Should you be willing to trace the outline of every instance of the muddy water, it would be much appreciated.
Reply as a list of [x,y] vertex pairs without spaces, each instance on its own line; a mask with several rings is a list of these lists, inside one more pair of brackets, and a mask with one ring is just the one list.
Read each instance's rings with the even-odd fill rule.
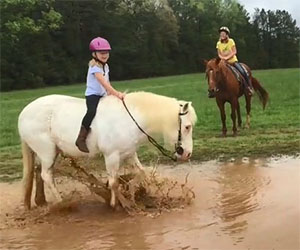
[[[113,212],[105,206],[92,199],[88,199],[69,210],[56,214],[52,214],[52,220],[45,223],[33,223],[21,228],[6,228],[1,230],[0,249],[151,249],[300,249],[300,158],[284,158],[258,159],[252,160],[246,159],[224,163],[214,161],[200,164],[169,166],[163,166],[159,168],[162,174],[183,181],[186,173],[190,172],[189,182],[196,194],[196,198],[191,206],[176,211],[166,212],[157,217],[138,216],[130,217],[121,212]],[[20,197],[20,183],[1,184],[1,219],[18,206]]]

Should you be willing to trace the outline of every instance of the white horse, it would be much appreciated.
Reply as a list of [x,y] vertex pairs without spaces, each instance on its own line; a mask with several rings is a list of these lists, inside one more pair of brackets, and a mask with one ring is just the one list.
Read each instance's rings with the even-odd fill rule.
[[[100,100],[96,115],[91,125],[91,130],[87,139],[88,154],[79,151],[75,144],[76,138],[81,125],[81,121],[86,111],[86,105],[83,99],[60,95],[49,95],[37,99],[27,105],[19,115],[18,128],[22,143],[23,164],[24,200],[25,208],[30,209],[34,167],[34,158],[38,158],[41,164],[41,176],[43,180],[50,189],[58,201],[63,200],[55,185],[52,171],[55,160],[59,152],[75,157],[86,156],[92,157],[100,151],[104,155],[105,163],[108,174],[108,186],[111,191],[111,206],[115,207],[116,201],[115,192],[117,188],[118,169],[123,160],[128,160],[142,170],[143,168],[136,154],[137,147],[147,138],[140,130],[129,115],[124,106],[122,101],[113,96],[108,96]],[[124,101],[130,112],[142,129],[152,136],[163,136],[165,143],[173,145],[180,139],[180,148],[175,155],[179,160],[186,160],[190,158],[192,153],[192,128],[197,118],[193,107],[190,102],[179,101],[175,99],[146,92],[137,92],[127,94]]]

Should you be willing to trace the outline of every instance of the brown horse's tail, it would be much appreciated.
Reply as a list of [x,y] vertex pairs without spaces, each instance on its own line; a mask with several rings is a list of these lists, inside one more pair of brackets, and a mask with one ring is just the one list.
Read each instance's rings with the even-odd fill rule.
[[259,98],[263,106],[263,109],[265,109],[265,107],[268,101],[269,97],[269,96],[268,92],[264,89],[256,78],[252,77],[252,84],[254,89],[258,95]]

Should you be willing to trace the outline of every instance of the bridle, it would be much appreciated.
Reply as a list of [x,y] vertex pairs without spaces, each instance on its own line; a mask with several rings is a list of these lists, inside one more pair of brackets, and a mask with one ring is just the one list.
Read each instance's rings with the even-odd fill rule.
[[124,100],[124,98],[122,101],[125,108],[129,115],[132,119],[141,132],[146,135],[149,142],[153,145],[165,156],[173,160],[173,161],[177,161],[177,157],[174,156],[175,152],[180,155],[182,155],[184,151],[184,150],[182,147],[182,132],[181,128],[182,122],[181,116],[185,115],[189,112],[188,111],[182,112],[181,110],[183,105],[181,103],[180,106],[180,110],[178,114],[178,121],[179,125],[177,141],[175,144],[175,150],[176,151],[172,152],[166,149],[161,145],[152,137],[140,127],[140,126],[134,118],[130,112]]
[[[208,85],[210,89],[208,90],[209,92],[212,91],[218,92],[220,90],[220,86],[219,84],[220,80],[220,76],[219,75],[217,75],[221,73],[217,70],[212,68],[206,70],[206,76],[205,76],[208,82]],[[213,83],[213,85],[211,85],[211,80]]]
[[189,111],[181,112],[181,109],[183,105],[181,103],[180,105],[180,110],[178,116],[179,129],[178,130],[178,136],[177,143],[175,143],[175,152],[176,152],[180,155],[182,155],[184,151],[182,147],[182,133],[181,129],[182,121],[181,116],[186,115],[188,112]]

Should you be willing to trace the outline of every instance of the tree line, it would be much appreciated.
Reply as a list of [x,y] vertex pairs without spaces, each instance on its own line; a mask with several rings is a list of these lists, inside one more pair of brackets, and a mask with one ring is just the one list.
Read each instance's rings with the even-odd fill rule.
[[227,25],[231,30],[231,36],[236,42],[239,60],[247,64],[253,69],[274,68],[299,67],[299,53],[300,31],[291,15],[284,10],[268,11],[257,8],[251,20],[249,14],[241,4],[234,0],[81,0],[2,0],[0,4],[1,10],[1,91],[67,84],[86,81],[87,64],[91,56],[88,46],[91,39],[98,36],[108,39],[112,47],[111,57],[109,62],[111,70],[111,79],[115,80],[187,73],[203,71],[202,60],[216,56],[216,43],[218,39],[218,27]]

